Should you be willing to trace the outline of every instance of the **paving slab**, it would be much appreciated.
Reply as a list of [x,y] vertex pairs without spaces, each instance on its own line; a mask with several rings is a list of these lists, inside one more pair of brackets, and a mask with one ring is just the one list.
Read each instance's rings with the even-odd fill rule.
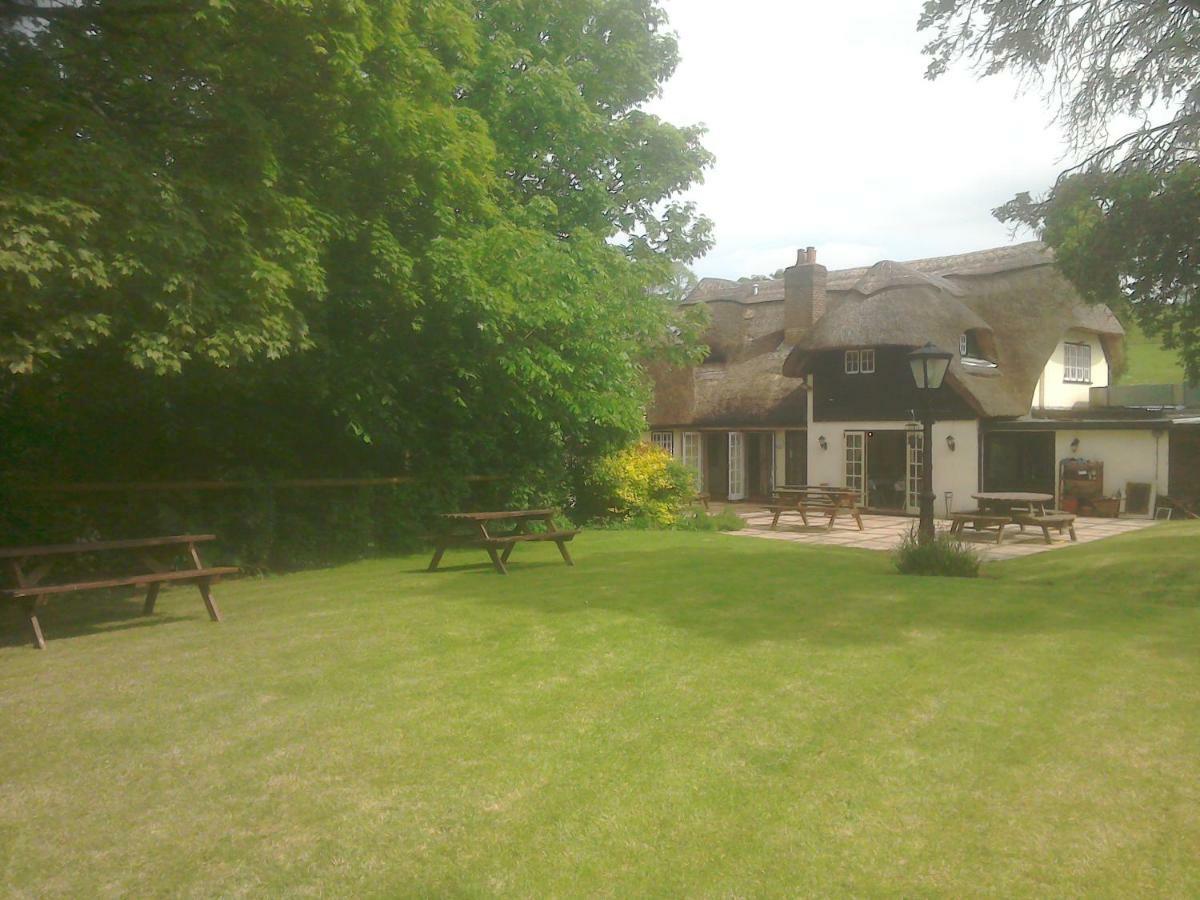
[[[917,522],[913,517],[863,514],[864,529],[860,531],[852,519],[839,519],[832,530],[820,525],[804,526],[798,515],[784,515],[776,529],[770,529],[772,514],[757,506],[745,504],[728,504],[725,509],[740,516],[748,523],[743,530],[728,533],[734,536],[783,541],[804,544],[848,547],[890,553]],[[969,528],[963,535],[964,540],[979,550],[984,559],[994,560],[1022,557],[1074,545],[1067,535],[1051,531],[1052,542],[1047,544],[1040,529],[1019,531],[1016,526],[1008,526],[1002,545],[996,545],[994,532],[973,533]],[[1075,524],[1078,545],[1153,526],[1156,522],[1149,518],[1103,518],[1077,517]],[[948,529],[950,520],[938,520],[939,531]]]

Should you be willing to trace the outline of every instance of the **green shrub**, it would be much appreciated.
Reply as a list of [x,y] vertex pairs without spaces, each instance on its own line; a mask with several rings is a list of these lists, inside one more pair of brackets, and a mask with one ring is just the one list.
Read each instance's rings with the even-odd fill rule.
[[675,525],[696,493],[693,473],[664,450],[645,443],[640,443],[602,459],[591,471],[585,480],[578,506],[588,520],[628,522],[643,522],[646,527],[669,527]]
[[736,531],[745,527],[745,521],[732,513],[724,512],[713,515],[700,511],[684,511],[671,525],[663,526],[645,515],[632,516],[625,519],[594,519],[587,523],[588,527],[604,530],[644,530],[668,528],[673,530],[701,532]]
[[932,542],[925,544],[920,543],[917,528],[915,524],[903,539],[895,552],[895,564],[900,574],[960,577],[978,577],[981,560],[977,551],[954,536],[947,533],[939,533]]
[[746,523],[742,518],[731,512],[725,511],[715,514],[710,514],[696,509],[679,517],[675,527],[680,530],[693,531],[737,531],[745,527]]

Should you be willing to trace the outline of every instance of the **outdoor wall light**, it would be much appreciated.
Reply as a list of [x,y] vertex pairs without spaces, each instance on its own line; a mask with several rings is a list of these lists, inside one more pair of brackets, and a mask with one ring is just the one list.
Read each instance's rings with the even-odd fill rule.
[[953,452],[956,450],[956,441],[953,435],[948,435],[946,439],[946,443],[950,451]]
[[825,436],[821,435],[818,439],[819,446],[822,451],[828,450],[828,442]]

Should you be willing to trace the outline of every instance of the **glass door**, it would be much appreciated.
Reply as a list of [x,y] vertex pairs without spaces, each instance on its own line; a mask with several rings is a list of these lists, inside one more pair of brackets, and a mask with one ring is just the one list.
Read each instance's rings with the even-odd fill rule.
[[728,499],[732,501],[746,499],[746,475],[745,434],[738,432],[730,432],[728,436]]
[[682,437],[682,461],[684,466],[690,469],[693,473],[695,488],[698,492],[703,490],[701,447],[701,435],[697,432],[683,432]]
[[866,459],[866,450],[865,431],[845,431],[844,436],[844,475],[845,487],[855,490],[858,494],[860,505],[866,505],[865,487]]
[[919,514],[924,467],[924,434],[920,431],[907,431],[907,446],[906,511],[913,514]]

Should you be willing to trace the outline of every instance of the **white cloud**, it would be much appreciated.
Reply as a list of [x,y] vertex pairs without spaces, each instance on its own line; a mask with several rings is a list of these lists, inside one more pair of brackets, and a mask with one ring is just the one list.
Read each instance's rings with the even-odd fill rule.
[[684,60],[651,110],[676,124],[704,123],[710,128],[705,144],[718,158],[706,181],[688,195],[715,221],[716,247],[695,266],[699,274],[729,277],[770,272],[794,262],[796,247],[815,245],[824,263],[837,267],[966,251],[1018,241],[990,212],[1021,190],[1044,191],[1067,164],[1064,139],[1039,96],[1018,96],[1015,82],[1003,76],[980,81],[964,68],[931,83],[924,78],[923,36],[915,31],[921,1],[868,0],[852,5],[771,0],[665,0]]

